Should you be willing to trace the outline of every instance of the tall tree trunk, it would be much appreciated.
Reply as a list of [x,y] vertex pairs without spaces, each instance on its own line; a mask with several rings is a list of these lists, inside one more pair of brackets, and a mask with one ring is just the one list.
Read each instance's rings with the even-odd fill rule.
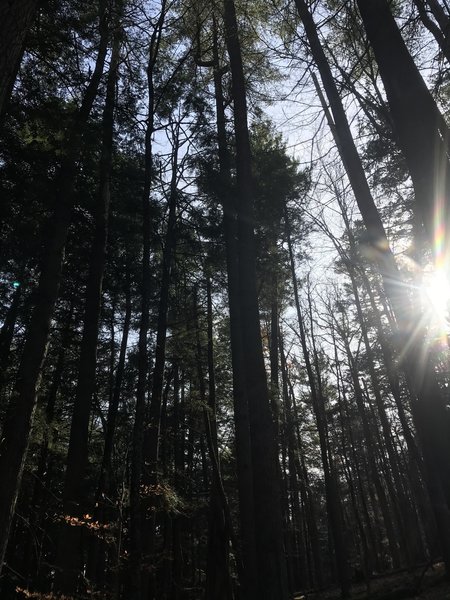
[[362,391],[358,375],[356,363],[350,348],[348,340],[341,330],[341,335],[344,343],[349,365],[358,412],[363,426],[364,438],[364,442],[371,481],[373,482],[382,514],[394,568],[400,567],[400,556],[397,541],[397,536],[392,517],[392,513],[383,484],[379,475],[379,470],[376,458],[376,449],[371,426],[368,420]]
[[[356,201],[368,233],[368,242],[390,293],[394,296],[398,295],[394,282],[399,280],[398,270],[393,256],[390,250],[385,231],[366,179],[362,164],[355,145],[345,111],[328,61],[320,42],[316,26],[306,4],[305,0],[295,0],[298,11],[309,42],[311,53],[319,71],[332,112],[332,116],[325,110],[328,122],[331,129],[355,196]],[[319,97],[326,110],[326,105],[320,95],[320,89],[316,86]]]
[[151,300],[151,266],[150,262],[151,242],[151,227],[150,196],[153,174],[153,155],[152,138],[154,131],[154,110],[155,102],[154,93],[153,70],[157,60],[165,15],[166,0],[162,0],[160,16],[153,30],[150,41],[149,58],[147,67],[148,111],[145,135],[145,153],[144,184],[142,196],[142,238],[143,242],[141,296],[141,313],[139,329],[138,352],[138,379],[136,393],[135,415],[132,438],[132,458],[130,482],[130,558],[127,590],[130,600],[141,600],[142,576],[141,570],[142,562],[142,533],[141,480],[143,465],[143,449],[146,403],[148,383],[148,338]]
[[113,142],[114,112],[121,40],[120,27],[117,22],[108,76],[102,127],[102,148],[100,160],[100,175],[99,196],[95,211],[95,227],[91,250],[86,296],[77,385],[72,418],[63,495],[63,514],[66,521],[60,532],[56,586],[62,592],[72,594],[76,592],[81,567],[80,562],[82,534],[82,528],[71,526],[70,521],[72,517],[81,518],[87,508],[86,481],[89,447],[88,443],[91,406],[96,384],[97,350],[103,280],[106,258],[110,196],[110,182],[112,166]]
[[35,514],[30,519],[32,526],[30,533],[30,538],[24,553],[24,571],[29,573],[31,584],[35,583],[38,569],[37,561],[32,550],[35,540],[31,532],[35,530],[42,531],[40,543],[44,544],[45,534],[45,509],[47,505],[48,493],[51,488],[51,482],[53,477],[52,458],[51,451],[58,437],[55,415],[58,397],[67,360],[68,351],[72,342],[73,332],[73,320],[74,306],[72,301],[67,312],[64,316],[65,325],[60,340],[60,346],[50,384],[45,409],[45,421],[43,439],[39,451],[38,465],[35,475],[35,483],[32,498],[30,504],[35,510]]
[[[182,491],[180,482],[184,467],[185,452],[184,451],[184,433],[183,429],[184,415],[184,384],[180,375],[180,369],[177,363],[174,363],[173,368],[174,373],[173,382],[173,412],[174,446],[173,450],[174,456],[174,483],[178,492]],[[183,530],[183,517],[177,514],[174,518],[172,528],[172,543],[173,551],[171,592],[173,600],[180,600],[182,593],[182,570],[183,550],[182,546]]]
[[[361,498],[363,505],[363,510],[360,509],[356,493],[356,488],[354,480],[354,468],[358,469],[358,465],[352,465],[350,459],[346,433],[347,425],[344,414],[340,381],[338,372],[337,383],[337,393],[341,431],[341,444],[343,465],[355,518],[359,532],[359,536],[361,541],[364,572],[367,588],[369,588],[370,577],[373,570],[374,560],[376,556],[376,551],[371,526],[364,495],[362,493]],[[338,359],[336,345],[334,349],[336,361]]]
[[217,25],[214,18],[213,27],[214,76],[216,116],[221,198],[223,213],[223,227],[226,253],[228,300],[230,316],[230,334],[233,386],[233,397],[239,502],[239,511],[243,566],[242,597],[254,598],[257,593],[257,577],[252,470],[248,405],[245,383],[244,351],[241,334],[241,321],[238,262],[237,231],[237,201],[232,187],[231,172],[231,157],[228,149],[222,80],[224,69],[220,66],[217,33]]
[[407,494],[412,490],[408,489],[408,478],[402,477],[402,465],[392,434],[392,427],[387,415],[380,385],[375,369],[375,360],[371,345],[369,341],[366,322],[363,314],[358,290],[353,277],[352,284],[366,352],[367,362],[378,414],[383,432],[383,439],[389,459],[389,465],[387,471],[388,477],[391,472],[395,486],[396,494],[392,494],[392,500],[397,507],[397,519],[402,539],[403,550],[410,564],[415,564],[419,555],[419,549],[418,544],[420,540],[417,536],[419,529],[416,521],[414,508],[411,504]]
[[[297,442],[295,432],[295,416],[292,404],[289,390],[286,358],[284,350],[283,339],[280,332],[279,338],[279,342],[283,397],[283,403],[286,413],[286,429],[289,475],[290,492],[292,499],[293,524],[298,530],[301,513],[301,509],[299,500],[298,479],[305,488],[302,474],[297,467],[299,460],[300,449]],[[312,583],[316,585],[319,589],[323,586],[323,573],[321,555],[319,544],[319,539],[316,521],[314,517],[310,522],[309,533],[315,573],[315,579]],[[302,558],[298,561],[298,565],[294,572],[294,577],[293,581],[295,589],[306,588],[306,566],[304,562],[306,558],[306,549],[298,540],[296,544],[296,549]],[[311,512],[308,506],[308,513]],[[307,497],[304,501],[308,502]]]
[[373,520],[371,519],[367,497],[367,492],[364,488],[362,477],[361,461],[358,459],[358,455],[355,438],[353,431],[353,422],[349,416],[348,403],[338,356],[334,329],[333,327],[332,334],[337,374],[339,407],[342,422],[345,427],[348,436],[350,456],[349,461],[352,465],[351,470],[356,481],[357,490],[359,495],[359,503],[365,523],[368,538],[375,562],[375,568],[379,573],[383,568],[381,562],[381,552],[379,539],[381,527],[377,527],[377,515],[374,509]]
[[[169,196],[169,212],[162,259],[161,276],[156,338],[155,357],[152,380],[150,405],[148,416],[148,425],[144,433],[143,446],[143,456],[145,466],[143,470],[143,483],[147,486],[156,486],[159,480],[158,465],[160,442],[161,411],[162,407],[165,363],[166,357],[166,345],[170,288],[172,280],[172,266],[174,257],[176,241],[178,161],[180,124],[177,124],[172,149],[172,172]],[[156,523],[156,510],[146,522],[146,542],[144,546],[145,552],[150,558],[154,549],[154,542]],[[145,584],[151,583],[150,597],[153,598],[156,592],[153,588],[155,578],[151,577]]]
[[[111,507],[115,493],[113,482],[112,461],[114,440],[117,419],[122,390],[122,385],[125,368],[132,309],[131,296],[130,270],[128,265],[125,277],[126,281],[125,290],[125,310],[119,356],[114,376],[114,343],[112,339],[111,362],[111,367],[112,386],[106,422],[105,439],[100,474],[95,497],[95,506],[92,519],[106,525],[112,521],[117,511]],[[90,543],[87,576],[92,582],[104,579],[105,555],[108,549],[104,540],[96,537]],[[108,587],[113,591],[117,583],[117,573],[113,570],[114,575],[109,582]],[[113,339],[113,330],[111,334]]]
[[97,498],[100,502],[104,493],[110,494],[111,490],[111,464],[114,438],[121,394],[122,390],[122,385],[125,368],[132,309],[129,268],[125,276],[126,280],[125,297],[125,314],[123,323],[122,336],[118,360],[112,393],[111,401],[108,407],[107,423],[101,470],[97,492]]
[[250,422],[254,493],[255,527],[258,567],[259,593],[268,600],[282,600],[288,597],[286,568],[284,556],[278,459],[274,424],[272,418],[262,348],[256,280],[253,222],[253,190],[250,143],[248,127],[245,83],[234,0],[224,0],[224,18],[226,43],[230,61],[234,107],[234,123],[236,143],[236,162],[238,193],[238,243],[240,310],[247,396]]
[[149,415],[149,426],[144,437],[144,457],[147,464],[145,478],[146,484],[155,485],[158,479],[158,462],[161,412],[164,377],[169,300],[169,296],[176,241],[178,164],[180,126],[177,123],[172,151],[172,172],[168,204],[169,204],[169,211],[162,258],[156,339],[155,360],[153,371]]
[[75,180],[77,172],[77,161],[81,147],[82,133],[91,111],[103,71],[108,43],[108,24],[104,5],[100,1],[100,41],[96,64],[71,130],[67,142],[68,154],[63,160],[55,185],[58,199],[53,215],[48,224],[48,234],[44,238],[44,249],[38,286],[35,295],[35,301],[14,388],[10,402],[4,428],[4,437],[0,453],[0,478],[5,482],[0,493],[0,569],[2,568],[10,527],[21,482],[36,402],[36,395],[43,363],[46,355],[51,321],[59,289],[66,243],[73,205]]
[[232,596],[231,583],[229,569],[229,533],[226,518],[227,505],[224,505],[222,496],[223,488],[221,477],[218,450],[216,415],[216,399],[213,348],[213,338],[211,292],[210,281],[207,277],[207,333],[208,345],[207,349],[208,371],[208,398],[206,398],[206,390],[203,371],[199,319],[199,306],[196,288],[194,292],[194,305],[196,326],[197,368],[200,390],[200,399],[205,406],[204,411],[204,420],[206,437],[212,469],[212,476],[210,486],[210,491],[208,525],[208,550],[206,572],[206,584],[205,599],[210,600],[230,600]]
[[277,444],[279,444],[280,408],[279,405],[279,342],[278,338],[279,320],[278,280],[277,274],[274,268],[271,275],[270,304],[270,325],[269,348],[270,370],[270,396],[273,416],[277,439]]

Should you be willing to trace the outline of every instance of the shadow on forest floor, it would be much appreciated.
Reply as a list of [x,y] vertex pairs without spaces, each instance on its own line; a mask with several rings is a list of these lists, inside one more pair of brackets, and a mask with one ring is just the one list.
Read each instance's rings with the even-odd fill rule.
[[[443,562],[432,565],[421,566],[411,570],[396,571],[371,579],[369,591],[365,582],[353,584],[352,589],[351,600],[450,600],[450,582],[445,579]],[[341,600],[339,588],[333,588],[325,591],[301,593],[294,596],[294,600]]]

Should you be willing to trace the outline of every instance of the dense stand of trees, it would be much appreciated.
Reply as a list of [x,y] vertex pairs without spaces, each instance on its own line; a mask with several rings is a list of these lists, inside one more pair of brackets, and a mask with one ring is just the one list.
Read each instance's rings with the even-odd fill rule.
[[4,2],[0,8],[0,536],[0,598],[248,599],[285,600],[302,591],[337,586],[343,598],[351,597],[353,584],[363,582],[370,590],[372,576],[440,561],[450,578],[449,255],[450,155],[448,141],[450,7],[445,0],[280,1],[196,0],[101,0],[90,2]]

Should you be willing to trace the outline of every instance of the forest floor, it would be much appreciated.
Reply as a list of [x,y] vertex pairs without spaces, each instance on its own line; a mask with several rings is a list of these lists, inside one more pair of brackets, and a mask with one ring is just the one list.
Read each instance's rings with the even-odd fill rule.
[[[422,566],[412,570],[397,571],[386,575],[371,579],[369,590],[365,582],[353,584],[351,596],[351,600],[450,600],[450,582],[445,579],[443,562],[432,565]],[[340,590],[336,588],[319,592],[311,592],[295,595],[293,600],[341,600]]]

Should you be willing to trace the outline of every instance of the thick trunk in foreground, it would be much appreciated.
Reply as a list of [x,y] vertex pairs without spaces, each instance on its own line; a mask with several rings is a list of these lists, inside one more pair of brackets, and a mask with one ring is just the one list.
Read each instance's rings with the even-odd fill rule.
[[240,582],[242,589],[242,597],[253,598],[256,594],[256,584],[257,576],[254,519],[254,505],[248,405],[245,387],[245,376],[239,300],[239,283],[236,208],[237,201],[232,189],[231,166],[231,157],[228,149],[222,80],[224,72],[219,63],[217,28],[214,20],[214,83],[216,107],[216,118],[220,179],[220,198],[223,210],[223,227],[225,244],[227,271],[227,285],[230,320],[230,337],[233,383],[233,398],[239,503],[240,531],[241,535],[243,570],[244,579]]
[[247,396],[250,423],[255,509],[254,518],[258,566],[259,594],[268,600],[285,600],[288,596],[286,567],[284,554],[279,472],[274,423],[272,419],[262,348],[257,290],[256,285],[252,198],[253,194],[250,144],[248,129],[245,85],[234,0],[224,0],[224,17],[227,47],[230,60],[234,106],[234,121],[236,144],[236,161],[238,192],[238,243],[240,310]]

